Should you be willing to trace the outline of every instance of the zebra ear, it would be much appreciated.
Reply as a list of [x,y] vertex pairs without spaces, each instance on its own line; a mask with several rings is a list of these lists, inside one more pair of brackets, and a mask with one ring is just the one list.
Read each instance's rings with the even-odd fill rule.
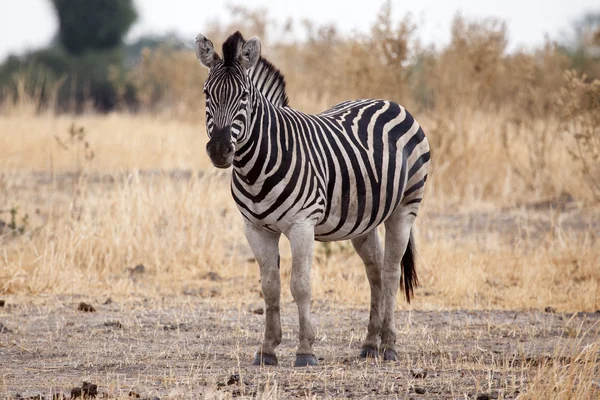
[[205,38],[202,34],[197,34],[195,41],[195,49],[197,57],[200,61],[206,68],[211,69],[220,59],[219,55],[215,52],[213,44],[209,39]]
[[261,43],[258,37],[255,36],[250,39],[243,45],[241,53],[238,59],[240,63],[245,70],[248,70],[252,68],[256,65],[260,58],[261,52]]

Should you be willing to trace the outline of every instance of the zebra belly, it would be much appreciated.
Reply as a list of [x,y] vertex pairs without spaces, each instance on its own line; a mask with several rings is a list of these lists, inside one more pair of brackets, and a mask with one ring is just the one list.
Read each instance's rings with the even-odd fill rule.
[[368,219],[363,222],[362,220],[357,228],[354,220],[353,220],[344,224],[338,228],[338,221],[330,220],[315,226],[315,239],[323,242],[347,240],[355,238],[367,233],[382,223],[385,218],[378,219],[369,224]]
[[[360,236],[372,230],[382,223],[390,214],[383,215],[383,209],[385,205],[379,203],[373,204],[374,199],[370,196],[357,196],[352,190],[352,192],[344,214],[340,205],[342,201],[341,197],[337,197],[332,203],[330,209],[329,214],[315,226],[315,239],[321,241],[335,241],[352,239]],[[358,198],[363,199],[361,207],[359,207]]]

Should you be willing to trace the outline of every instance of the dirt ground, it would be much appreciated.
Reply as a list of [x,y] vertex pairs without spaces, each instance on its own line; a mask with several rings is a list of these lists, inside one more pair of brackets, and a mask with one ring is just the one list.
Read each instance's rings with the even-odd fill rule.
[[526,389],[538,367],[550,363],[565,363],[585,347],[599,340],[600,312],[569,314],[539,311],[398,311],[397,316],[399,362],[358,361],[359,344],[365,333],[368,314],[364,309],[345,308],[324,302],[314,304],[314,321],[318,337],[315,347],[320,366],[305,368],[293,368],[297,329],[295,304],[289,302],[282,307],[284,338],[278,353],[280,364],[275,367],[252,367],[250,361],[262,334],[264,316],[256,305],[239,303],[233,307],[223,302],[189,296],[168,297],[161,300],[131,299],[122,302],[105,299],[92,302],[95,312],[86,312],[79,309],[80,297],[49,296],[38,298],[33,302],[8,301],[0,310],[0,319],[6,330],[0,334],[0,397],[15,398],[43,395],[50,399],[53,390],[69,394],[72,388],[86,381],[97,385],[100,398],[224,398],[232,397],[303,398],[478,398],[515,398]]

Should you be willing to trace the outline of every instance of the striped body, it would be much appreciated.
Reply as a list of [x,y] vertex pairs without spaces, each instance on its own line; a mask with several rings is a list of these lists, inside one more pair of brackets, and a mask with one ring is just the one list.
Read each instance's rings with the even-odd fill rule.
[[387,219],[398,207],[415,205],[418,209],[427,176],[429,157],[429,145],[420,126],[404,108],[393,102],[378,100],[361,100],[344,102],[318,115],[308,115],[288,107],[275,107],[261,95],[253,111],[251,130],[247,140],[237,144],[232,179],[232,193],[240,212],[251,222],[275,232],[284,232],[291,224],[300,219],[314,220],[316,240],[327,241],[351,239],[371,230]]

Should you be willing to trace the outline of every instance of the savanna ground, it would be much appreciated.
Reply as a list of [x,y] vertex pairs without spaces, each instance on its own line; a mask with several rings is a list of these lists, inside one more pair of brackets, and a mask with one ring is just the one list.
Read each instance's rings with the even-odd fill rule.
[[[292,369],[298,316],[289,292],[290,252],[286,239],[281,241],[283,342],[279,349],[280,366],[259,369],[249,364],[262,336],[263,320],[258,268],[243,236],[242,221],[229,192],[229,171],[216,171],[206,158],[201,85],[206,76],[191,51],[146,51],[128,76],[113,76],[137,88],[140,109],[131,114],[125,109],[107,115],[54,113],[52,87],[30,90],[25,79],[15,78],[16,93],[0,106],[0,397],[51,396],[54,387],[65,393],[86,381],[97,385],[98,396],[109,398],[223,398],[236,397],[287,398],[442,398],[597,399],[600,393],[600,83],[569,70],[564,55],[552,44],[530,52],[506,53],[506,26],[498,20],[454,20],[451,43],[443,49],[425,49],[413,41],[415,28],[408,18],[396,25],[390,18],[389,2],[382,8],[370,35],[344,37],[331,26],[307,26],[307,42],[268,40],[273,29],[263,12],[237,9],[232,25],[203,32],[216,43],[234,29],[263,38],[266,55],[286,74],[292,106],[313,113],[348,98],[375,97],[397,100],[409,108],[425,130],[432,147],[432,169],[417,226],[419,288],[410,306],[399,295],[397,309],[399,363],[390,364],[356,359],[366,329],[369,289],[363,266],[348,242],[317,244],[312,272],[314,321],[317,333],[318,368]],[[586,72],[599,71],[600,63],[588,63]],[[81,301],[94,307],[94,312],[79,310]]]

